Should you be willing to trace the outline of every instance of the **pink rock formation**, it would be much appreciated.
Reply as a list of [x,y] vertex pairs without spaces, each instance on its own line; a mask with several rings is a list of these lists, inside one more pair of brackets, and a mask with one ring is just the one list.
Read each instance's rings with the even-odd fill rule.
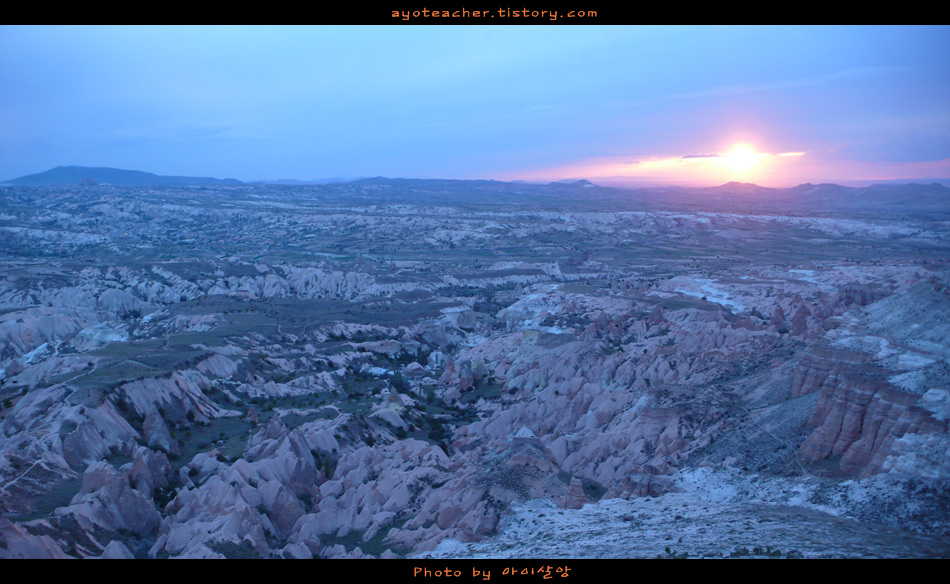
[[71,516],[89,533],[97,528],[112,532],[123,529],[143,535],[150,533],[158,526],[161,518],[152,500],[139,491],[132,488],[127,474],[117,470],[104,460],[89,466],[84,473],[81,490],[73,499],[69,506],[57,509],[54,515],[61,516]]
[[143,433],[148,447],[158,449],[166,452],[169,456],[176,457],[180,455],[180,449],[177,442],[172,437],[161,415],[156,410],[147,415],[143,423]]
[[194,370],[175,371],[168,377],[153,377],[136,380],[122,385],[119,389],[139,415],[146,416],[162,407],[165,412],[166,422],[176,425],[186,425],[192,422],[206,423],[213,418],[235,414],[219,406],[204,394],[204,390],[210,389],[212,383],[204,375]]
[[105,548],[99,558],[100,559],[134,559],[133,555],[126,545],[119,541],[113,539]]
[[947,433],[948,429],[947,421],[939,419],[920,403],[921,396],[901,391],[886,380],[884,370],[869,363],[869,358],[859,353],[838,351],[815,350],[801,364],[794,377],[792,396],[802,395],[815,391],[821,392],[809,425],[815,429],[798,450],[804,460],[819,461],[831,457],[840,457],[839,467],[843,472],[860,476],[868,476],[882,470],[896,440],[907,434]]
[[587,497],[584,492],[582,482],[576,477],[572,477],[568,493],[564,500],[563,507],[570,509],[581,509],[587,501]]
[[408,364],[404,369],[404,376],[412,378],[417,378],[426,376],[428,373],[424,367],[415,361]]
[[0,559],[65,559],[69,557],[49,535],[32,535],[20,525],[12,522],[5,518],[0,517]]
[[172,466],[164,453],[154,451],[144,447],[138,447],[133,455],[133,461],[129,464],[122,467],[123,471],[128,472],[130,484],[137,490],[143,493],[147,498],[152,498],[156,489],[167,486],[172,473]]

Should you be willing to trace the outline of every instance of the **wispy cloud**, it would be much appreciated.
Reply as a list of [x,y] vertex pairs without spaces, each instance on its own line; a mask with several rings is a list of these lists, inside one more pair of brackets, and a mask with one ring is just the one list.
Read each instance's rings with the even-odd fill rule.
[[731,96],[746,93],[771,90],[820,85],[840,80],[890,74],[910,70],[914,68],[903,66],[883,66],[875,67],[852,68],[826,75],[810,77],[792,78],[763,83],[729,85],[716,87],[699,91],[669,96],[670,99],[688,99],[718,96]]
[[111,130],[101,134],[104,138],[118,141],[179,140],[191,141],[196,140],[218,140],[249,139],[255,137],[250,134],[237,128],[235,124],[228,122],[200,121],[195,120],[165,120],[157,122],[128,126]]

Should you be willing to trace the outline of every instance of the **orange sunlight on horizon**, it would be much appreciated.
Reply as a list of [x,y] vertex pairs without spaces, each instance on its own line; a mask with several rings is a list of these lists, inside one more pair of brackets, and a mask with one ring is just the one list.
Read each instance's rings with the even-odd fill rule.
[[821,152],[792,151],[771,153],[759,151],[751,142],[735,142],[723,151],[703,154],[608,156],[591,158],[575,164],[510,173],[503,180],[549,181],[587,179],[596,182],[652,186],[712,187],[735,181],[776,188],[786,188],[805,183],[821,183],[826,182],[870,184],[881,181],[947,176],[950,172],[950,159],[918,162],[885,162],[842,160]]
[[522,174],[519,178],[543,180],[558,175],[556,180],[570,178],[597,178],[626,179],[685,186],[712,186],[729,182],[751,182],[765,186],[770,186],[785,181],[787,166],[800,166],[794,160],[804,158],[806,152],[790,152],[775,154],[761,152],[748,143],[737,143],[724,153],[700,154],[677,156],[656,156],[637,160],[623,159],[616,157],[591,159],[576,165],[533,172],[528,177]]

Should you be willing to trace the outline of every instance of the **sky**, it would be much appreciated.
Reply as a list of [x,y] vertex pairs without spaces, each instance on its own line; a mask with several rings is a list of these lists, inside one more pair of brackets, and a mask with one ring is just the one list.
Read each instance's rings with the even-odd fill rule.
[[735,180],[777,187],[811,183],[865,184],[876,181],[950,177],[950,27],[674,27],[542,26],[112,27],[0,26],[0,181],[64,165],[103,166],[164,174],[260,180],[373,176],[544,181],[583,178],[607,184],[710,186]]

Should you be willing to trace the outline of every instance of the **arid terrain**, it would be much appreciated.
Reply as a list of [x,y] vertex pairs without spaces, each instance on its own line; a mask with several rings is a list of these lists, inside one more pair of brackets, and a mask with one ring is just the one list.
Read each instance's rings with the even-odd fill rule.
[[711,189],[624,189],[572,183],[370,179],[329,185],[79,186],[0,188],[0,557],[285,557],[289,558],[430,557],[950,557],[950,189],[936,184],[855,188],[813,184],[780,191],[735,182]]

